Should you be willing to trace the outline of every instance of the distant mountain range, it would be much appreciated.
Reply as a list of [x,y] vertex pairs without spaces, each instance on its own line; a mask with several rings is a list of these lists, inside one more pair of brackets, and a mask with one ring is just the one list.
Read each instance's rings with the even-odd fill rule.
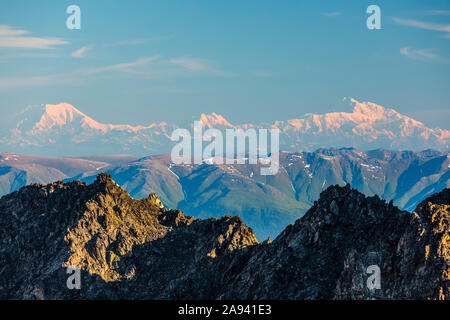
[[[280,148],[284,151],[312,151],[319,148],[342,147],[352,147],[362,150],[367,150],[380,148],[396,150],[408,150],[419,151],[427,149],[446,151],[450,149],[450,131],[438,128],[434,129],[428,128],[422,123],[399,113],[392,109],[383,107],[370,102],[359,102],[353,99],[347,99],[353,108],[352,112],[337,112],[322,114],[307,114],[300,118],[270,123],[233,125],[220,115],[213,113],[209,115],[202,114],[199,118],[205,128],[278,128],[280,132]],[[172,143],[169,138],[174,129],[179,127],[190,128],[192,123],[177,125],[164,122],[140,126],[105,124],[99,122],[86,115],[67,102],[55,105],[49,104],[27,108],[17,115],[15,123],[9,128],[2,128],[0,135],[0,151],[50,156],[82,155],[116,153],[127,153],[141,156],[170,153]]]
[[252,228],[259,239],[264,239],[268,236],[274,237],[287,225],[303,215],[319,197],[320,193],[332,184],[344,185],[348,183],[354,188],[370,196],[377,195],[387,200],[392,200],[400,208],[412,211],[418,203],[430,195],[450,186],[450,154],[431,150],[419,152],[405,151],[391,151],[380,149],[369,151],[359,151],[355,149],[345,148],[341,149],[320,149],[313,152],[280,153],[280,169],[275,176],[261,176],[259,165],[213,165],[206,163],[198,165],[173,165],[168,155],[153,156],[140,158],[128,155],[87,156],[82,158],[49,158],[7,153],[0,155],[0,178],[1,194],[6,194],[32,182],[46,183],[58,180],[70,181],[76,179],[91,183],[99,172],[106,172],[112,175],[113,179],[134,197],[138,199],[146,198],[151,193],[156,193],[166,207],[182,209],[189,214],[198,217],[220,217],[224,215],[238,215]]

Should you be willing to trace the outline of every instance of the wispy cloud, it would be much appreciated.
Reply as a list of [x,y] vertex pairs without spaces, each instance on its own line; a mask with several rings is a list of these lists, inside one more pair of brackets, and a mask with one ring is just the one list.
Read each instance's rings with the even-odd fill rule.
[[429,10],[424,12],[427,13],[425,14],[440,16],[449,16],[450,14],[450,10]]
[[140,67],[144,66],[153,61],[160,59],[158,55],[153,56],[141,58],[131,62],[122,63],[95,68],[80,70],[79,72],[83,74],[93,74],[112,71],[129,73],[133,73],[137,72],[136,67]]
[[179,57],[173,58],[167,60],[168,63],[179,67],[190,73],[197,73],[213,75],[218,76],[228,76],[231,74],[222,70],[217,67],[211,62],[207,60],[189,57]]
[[342,15],[342,13],[340,12],[327,12],[323,13],[324,16],[329,17],[334,17]]
[[50,49],[57,45],[67,44],[69,42],[56,38],[48,38],[26,37],[0,37],[0,47],[17,48],[25,48],[46,49]]
[[79,49],[75,51],[71,54],[72,57],[77,58],[81,58],[85,57],[85,54],[86,52],[89,48],[86,46],[84,46]]
[[15,30],[10,27],[11,26],[4,25],[0,25],[0,36],[17,36],[19,35],[28,34],[29,32],[25,30]]
[[0,91],[2,91],[22,87],[29,87],[46,86],[66,84],[80,84],[85,83],[86,77],[96,74],[108,72],[122,72],[133,73],[137,67],[141,67],[153,60],[159,58],[156,56],[154,57],[148,57],[135,60],[131,62],[118,64],[95,68],[81,69],[62,73],[39,76],[19,77],[12,76],[0,77]]
[[60,38],[39,37],[35,37],[23,36],[30,33],[25,30],[16,30],[9,26],[5,25],[0,25],[0,47],[15,48],[40,49],[51,49],[55,47],[53,46],[67,44],[68,42]]
[[13,88],[26,86],[45,85],[49,82],[47,77],[43,76],[41,77],[0,77],[0,90],[5,90]]
[[135,40],[130,40],[116,41],[118,42],[104,44],[104,46],[108,47],[123,46],[130,46],[143,44],[147,43],[148,40],[142,39],[133,39]]
[[150,37],[152,38],[142,39],[128,39],[115,42],[111,43],[107,43],[103,45],[106,47],[127,46],[131,46],[147,44],[148,43],[162,41],[169,40],[175,38],[175,34],[168,34],[170,35],[165,35]]
[[416,60],[434,62],[445,63],[449,62],[447,60],[436,53],[436,49],[416,49],[408,47],[405,47],[400,49],[400,54],[411,59]]
[[176,65],[180,66],[186,69],[193,71],[202,71],[210,69],[211,67],[208,62],[199,59],[186,57],[181,57],[177,58],[174,58],[169,60],[170,63]]
[[0,61],[5,62],[6,62],[12,59],[23,58],[55,58],[60,56],[60,55],[53,53],[38,53],[32,52],[34,53],[28,53],[7,54],[0,55]]
[[65,74],[56,74],[52,75],[37,76],[27,77],[0,77],[0,91],[23,87],[34,87],[54,85],[59,85],[72,84],[78,82],[75,78],[68,76]]
[[406,26],[411,27],[427,30],[443,32],[447,33],[444,37],[449,38],[450,36],[450,24],[439,24],[426,22],[417,20],[398,18],[394,17],[393,20],[397,24]]
[[0,91],[21,87],[40,86],[46,86],[64,84],[85,84],[87,79],[92,79],[94,75],[98,75],[110,73],[124,73],[140,77],[144,79],[155,79],[202,75],[224,76],[228,74],[214,67],[208,62],[201,59],[182,57],[178,58],[164,59],[157,55],[152,56],[143,57],[130,62],[119,63],[105,66],[80,69],[63,73],[43,76],[23,77],[0,77]]

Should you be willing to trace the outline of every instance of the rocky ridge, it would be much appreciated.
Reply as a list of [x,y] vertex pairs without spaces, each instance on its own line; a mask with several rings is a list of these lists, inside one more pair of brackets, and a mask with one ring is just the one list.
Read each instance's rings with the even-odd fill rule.
[[[166,210],[155,194],[141,200],[135,200],[117,185],[109,174],[100,174],[91,185],[76,181],[68,183],[57,182],[46,185],[29,185],[0,199],[0,299],[7,299],[450,299],[450,188],[425,199],[412,214],[401,210],[375,196],[368,197],[349,187],[329,186],[307,213],[283,231],[273,242],[269,240],[259,243],[252,230],[237,217],[226,216],[219,219],[195,219],[177,210]],[[66,271],[70,265],[81,268],[81,290],[68,290],[66,282],[69,276]],[[374,264],[380,268],[381,289],[367,289],[367,267]]]

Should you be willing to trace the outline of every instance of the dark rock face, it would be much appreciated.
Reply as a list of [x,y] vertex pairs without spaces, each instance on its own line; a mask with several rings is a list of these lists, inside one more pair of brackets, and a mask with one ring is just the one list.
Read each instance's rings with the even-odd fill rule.
[[[401,259],[399,265],[398,274],[393,274],[392,285],[398,297],[410,297],[414,298],[429,297],[448,300],[450,297],[450,189],[446,189],[441,192],[433,195],[420,203],[414,212],[406,233],[402,237],[398,246],[397,251]],[[401,276],[402,281],[398,282],[393,281]]]
[[[162,293],[162,288],[171,281],[194,269],[197,264],[230,251],[258,243],[253,233],[239,218],[225,217],[221,219],[195,220],[176,210],[166,210],[154,194],[143,200],[134,200],[113,181],[109,174],[100,174],[92,185],[76,182],[64,184],[59,181],[45,186],[31,185],[4,197],[0,201],[0,298],[46,298],[50,299],[79,298],[132,298],[136,296],[129,292],[133,286],[136,267],[147,266],[155,285],[148,286],[147,282],[141,284],[155,293],[143,296],[154,297]],[[82,290],[68,290],[66,284],[67,277],[66,270],[70,266],[79,266],[83,272]],[[135,247],[141,258],[134,266],[131,252]],[[123,283],[127,289],[121,289]]]
[[[353,268],[354,259],[358,263],[374,251],[383,257],[395,250],[396,245],[407,226],[409,214],[401,211],[376,197],[367,198],[362,194],[347,187],[331,187],[322,193],[320,198],[305,216],[286,228],[272,243],[262,250],[257,250],[253,256],[253,263],[246,266],[241,274],[249,279],[245,282],[237,282],[226,291],[223,296],[236,298],[245,291],[245,298],[282,299],[320,299],[347,298],[359,299],[366,298],[365,294],[366,268],[370,265],[360,265],[364,268]],[[257,270],[264,264],[264,272]]]
[[[92,185],[79,182],[64,183],[56,182],[45,186],[30,185],[0,199],[0,298],[5,299],[377,299],[450,299],[450,190],[446,189],[422,202],[412,215],[384,202],[376,196],[368,198],[348,186],[344,187],[333,186],[324,191],[305,216],[290,225],[272,242],[258,243],[252,230],[245,225],[240,218],[227,216],[217,219],[194,219],[177,210],[166,210],[154,194],[142,200],[134,200],[113,181],[109,174],[100,174]],[[81,289],[68,290],[67,280],[70,275],[66,271],[71,265],[81,268]],[[379,268],[379,286],[369,287],[368,280],[374,268]]]

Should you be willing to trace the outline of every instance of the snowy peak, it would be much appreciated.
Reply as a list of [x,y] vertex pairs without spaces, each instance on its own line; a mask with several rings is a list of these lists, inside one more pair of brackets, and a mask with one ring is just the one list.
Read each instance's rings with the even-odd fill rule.
[[44,129],[49,128],[56,126],[62,126],[66,125],[75,121],[80,121],[88,117],[80,111],[70,104],[66,103],[55,104],[57,105],[50,104],[46,104],[44,108],[45,111],[40,120],[36,125],[36,128],[40,129]]
[[[428,128],[422,123],[399,113],[393,109],[384,107],[371,102],[360,102],[352,98],[343,99],[351,105],[352,110],[319,114],[307,114],[302,117],[288,120],[278,120],[271,123],[250,123],[234,125],[217,113],[201,114],[200,121],[204,128],[216,128],[220,130],[231,128],[276,128],[280,130],[280,149],[284,151],[313,151],[320,148],[344,148],[351,147],[364,150],[382,148],[386,149],[419,151],[427,149],[446,151],[450,149],[450,130]],[[19,114],[16,126],[12,128],[0,138],[0,146],[3,152],[34,153],[40,155],[53,155],[58,156],[76,153],[82,155],[100,153],[129,153],[141,156],[170,153],[173,145],[171,139],[172,131],[180,126],[165,122],[134,126],[127,124],[103,124],[89,117],[69,103],[60,103],[29,107]]]
[[46,104],[45,107],[45,114],[52,117],[57,118],[64,120],[66,120],[68,116],[71,120],[75,116],[80,116],[85,117],[87,116],[77,109],[72,105],[68,103],[62,103],[54,105],[50,104]]
[[[298,132],[315,134],[331,133],[349,131],[350,134],[363,135],[368,132],[372,134],[381,135],[390,134],[393,138],[404,130],[411,132],[415,130],[433,130],[428,128],[422,123],[399,113],[393,109],[384,107],[371,102],[360,102],[352,98],[344,98],[344,101],[349,103],[352,108],[352,112],[334,112],[322,114],[306,114],[303,118],[287,120],[287,124],[291,126],[284,129],[287,130],[293,130]],[[284,122],[277,121],[274,126],[284,125]]]
[[345,100],[349,101],[350,104],[353,105],[353,113],[356,114],[360,114],[370,116],[384,114],[388,109],[374,103],[370,102],[360,102],[352,98],[346,98]]
[[55,128],[66,128],[64,127],[77,128],[87,130],[96,131],[102,134],[115,130],[116,131],[125,131],[136,132],[140,130],[150,129],[154,128],[168,126],[164,121],[159,124],[151,124],[147,126],[133,126],[126,124],[106,124],[98,122],[77,109],[72,105],[68,103],[60,103],[58,104],[47,104],[43,106],[43,112],[39,121],[34,124],[31,133],[35,133],[39,131],[48,131]]
[[399,113],[393,109],[384,107],[374,103],[370,102],[360,102],[352,98],[348,98],[349,102],[353,105],[353,114],[355,118],[364,119],[366,123],[368,121],[372,123],[376,121],[381,120],[388,122],[396,121],[400,121],[409,126],[413,125],[417,127],[423,128],[426,126],[421,122],[413,119],[407,116],[403,115]]
[[361,122],[360,126],[370,127],[374,128],[380,125],[387,128],[391,127],[391,129],[396,134],[395,130],[392,126],[395,122],[399,131],[398,131],[402,136],[407,135],[412,135],[415,130],[429,130],[434,132],[436,130],[429,129],[421,122],[399,113],[393,109],[389,108],[385,108],[372,102],[359,102],[354,99],[349,100],[354,104],[353,113],[355,116],[359,114],[366,120]]
[[218,127],[229,127],[229,128],[233,127],[224,117],[213,112],[209,115],[205,114],[201,114],[200,121],[201,122],[203,127],[209,128]]

